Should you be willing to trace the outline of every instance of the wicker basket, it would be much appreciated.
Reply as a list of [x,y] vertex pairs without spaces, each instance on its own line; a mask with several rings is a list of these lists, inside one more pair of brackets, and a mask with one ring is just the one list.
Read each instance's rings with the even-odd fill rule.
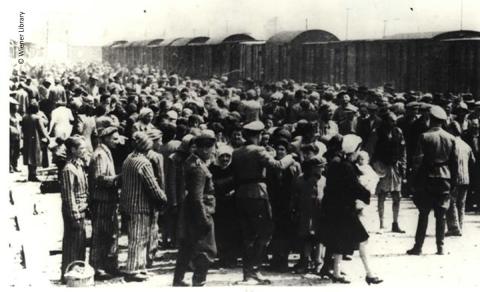
[[[65,278],[67,287],[86,287],[94,285],[94,275],[95,273],[93,268],[87,263],[83,261],[78,260],[74,261],[67,266],[64,277]],[[81,274],[76,273],[72,273],[72,268],[78,265],[83,267],[83,273]]]

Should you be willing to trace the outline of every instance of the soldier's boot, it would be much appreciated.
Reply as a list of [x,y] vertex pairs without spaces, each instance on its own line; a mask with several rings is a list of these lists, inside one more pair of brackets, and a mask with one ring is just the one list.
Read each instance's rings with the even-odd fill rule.
[[392,232],[397,233],[402,233],[402,234],[406,232],[400,228],[397,222],[393,222],[395,223],[392,223]]
[[177,261],[177,264],[175,268],[173,283],[174,284],[171,286],[177,287],[184,287],[191,286],[186,282],[184,280],[184,276],[186,272],[187,267],[183,265],[179,265]]
[[267,278],[262,275],[258,270],[259,269],[255,269],[252,275],[251,274],[251,278],[255,280],[261,285],[270,285],[271,283],[271,281]]
[[192,279],[192,286],[196,287],[200,287],[205,285],[209,266],[210,266],[210,262],[206,256],[202,255],[199,255],[201,256],[196,257],[193,263],[194,263],[194,273]]
[[422,248],[417,245],[413,245],[415,246],[411,249],[407,251],[407,254],[410,255],[421,255],[422,253]]

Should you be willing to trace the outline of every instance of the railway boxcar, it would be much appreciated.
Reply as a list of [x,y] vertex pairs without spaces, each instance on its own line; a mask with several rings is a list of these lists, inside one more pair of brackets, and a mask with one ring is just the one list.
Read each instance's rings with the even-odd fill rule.
[[310,82],[319,82],[351,84],[355,82],[370,87],[382,86],[386,83],[391,83],[398,90],[404,91],[411,90],[434,91],[444,92],[449,91],[457,92],[462,91],[478,92],[478,83],[472,82],[478,75],[479,60],[478,55],[480,33],[471,31],[458,31],[443,33],[423,33],[419,35],[396,35],[380,40],[363,40],[305,43],[303,49],[301,66],[303,73],[300,80]]
[[330,42],[339,40],[336,36],[329,32],[322,30],[308,30],[304,31],[285,31],[275,34],[266,41],[265,50],[265,79],[268,81],[274,81],[286,78],[292,78],[296,80],[302,80],[303,76],[302,75],[303,67],[302,69],[303,52],[302,45],[307,42]]

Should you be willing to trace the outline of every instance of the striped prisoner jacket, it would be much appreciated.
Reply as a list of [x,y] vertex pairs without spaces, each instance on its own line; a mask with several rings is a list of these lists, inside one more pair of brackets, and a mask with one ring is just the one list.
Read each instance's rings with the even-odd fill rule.
[[153,211],[155,204],[164,205],[166,204],[166,195],[159,185],[154,173],[152,165],[144,153],[132,152],[123,163],[122,172],[122,184],[120,200],[120,206],[121,210],[128,214],[149,214]]
[[85,217],[85,210],[87,209],[88,185],[86,174],[83,168],[83,163],[78,159],[76,160],[68,160],[65,166],[61,173],[60,186],[61,184],[62,211],[72,220],[78,220]]

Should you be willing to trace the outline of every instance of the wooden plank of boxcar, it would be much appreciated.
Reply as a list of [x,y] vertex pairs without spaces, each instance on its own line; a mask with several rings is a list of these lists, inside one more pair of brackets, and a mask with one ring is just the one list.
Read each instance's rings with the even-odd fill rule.
[[267,59],[267,65],[270,71],[269,74],[270,78],[270,82],[271,81],[279,80],[278,71],[278,60],[279,56],[278,51],[278,45],[268,45],[269,59]]
[[472,92],[476,97],[480,96],[480,41],[477,41],[473,40],[472,42],[474,49],[474,62],[473,67],[475,68],[474,71],[474,77],[472,81],[473,86],[472,91]]
[[325,44],[316,44],[318,45],[314,45],[317,47],[318,51],[317,61],[315,62],[316,66],[315,70],[317,71],[316,80],[319,83],[326,82],[326,78],[325,76],[327,75],[326,70],[327,72],[326,63],[326,58],[325,53],[327,45]]
[[[252,67],[253,49],[252,47],[244,44],[243,48],[243,52],[240,46],[238,46],[239,58],[239,78],[244,78],[244,76],[248,76],[253,79],[255,78],[252,74]],[[242,52],[244,55],[243,59],[242,57]]]
[[[466,42],[469,50],[468,55],[468,59],[467,63],[469,67],[469,70],[468,75],[466,79],[468,83],[468,91],[473,92],[476,90],[476,74],[478,74],[478,61],[477,50],[478,44],[476,47],[475,42],[476,41],[463,41]],[[478,40],[476,43],[479,44]]]
[[365,72],[364,74],[365,68],[364,64],[365,62],[365,57],[364,55],[365,51],[364,47],[365,45],[365,41],[353,41],[354,45],[355,63],[355,73],[354,78],[357,83],[361,85],[365,85]]
[[319,50],[320,50],[318,45],[316,44],[312,44],[309,46],[311,46],[313,54],[311,68],[312,66],[312,74],[311,79],[312,77],[312,82],[318,82],[319,67],[318,69],[319,64],[318,60]]

